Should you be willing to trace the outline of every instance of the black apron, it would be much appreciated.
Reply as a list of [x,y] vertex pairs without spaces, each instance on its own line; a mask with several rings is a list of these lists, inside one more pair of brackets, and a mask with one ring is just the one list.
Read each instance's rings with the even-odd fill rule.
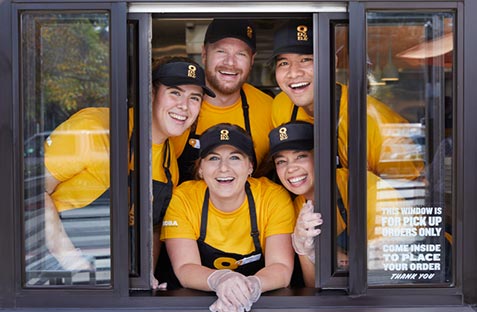
[[245,255],[225,252],[215,248],[205,243],[207,225],[209,201],[209,191],[207,188],[205,195],[202,209],[200,237],[197,241],[202,265],[214,269],[230,269],[245,275],[247,276],[255,274],[266,265],[259,240],[259,233],[257,225],[256,209],[254,200],[248,181],[245,186],[249,207],[251,227],[251,235],[256,250],[249,254]]
[[[179,184],[185,181],[194,180],[194,173],[195,161],[199,158],[200,142],[200,136],[196,133],[198,118],[195,123],[191,126],[188,138],[182,153],[178,159],[179,171]],[[250,124],[249,111],[249,107],[245,93],[241,88],[240,93],[243,113],[244,119],[245,129],[250,136],[252,135]],[[257,165],[255,152],[254,153],[253,158],[254,168]]]
[[[170,151],[169,140],[166,140],[164,148],[163,164],[162,164],[167,180],[167,182],[152,181],[153,193],[153,227],[161,226],[168,206],[172,197],[173,185],[170,170],[170,161],[171,155]],[[169,290],[176,289],[181,287],[179,282],[173,271],[171,262],[164,244],[162,244],[154,274],[159,283],[167,282],[167,289]]]
[[164,147],[163,162],[162,166],[164,170],[166,176],[167,182],[152,181],[153,195],[153,226],[161,226],[166,210],[170,202],[172,195],[173,186],[172,179],[170,171],[170,165],[171,159],[169,142],[168,138],[164,143]]

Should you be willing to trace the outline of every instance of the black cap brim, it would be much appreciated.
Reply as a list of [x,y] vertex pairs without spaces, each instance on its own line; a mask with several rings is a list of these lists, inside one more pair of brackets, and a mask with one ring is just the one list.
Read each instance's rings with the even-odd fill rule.
[[273,51],[272,58],[275,59],[278,55],[290,53],[297,54],[313,54],[313,47],[307,46],[287,46],[285,47],[279,48]]
[[182,77],[176,77],[170,76],[172,77],[162,77],[158,79],[161,83],[167,86],[191,85],[195,85],[199,86],[203,89],[204,93],[211,97],[215,97],[216,96],[214,92],[209,88],[207,86],[200,83],[195,79],[194,78]]
[[270,156],[273,156],[272,157],[279,152],[286,150],[303,151],[309,151],[313,149],[314,149],[314,144],[313,140],[302,140],[298,141],[295,141],[285,142],[275,145],[270,151]]

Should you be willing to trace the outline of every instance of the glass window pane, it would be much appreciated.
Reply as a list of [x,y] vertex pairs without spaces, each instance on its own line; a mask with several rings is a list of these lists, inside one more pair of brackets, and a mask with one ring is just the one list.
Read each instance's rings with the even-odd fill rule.
[[349,54],[348,42],[349,30],[348,24],[340,24],[335,25],[334,51],[335,53],[335,78],[334,101],[332,104],[334,107],[337,128],[336,133],[337,141],[336,164],[336,228],[336,241],[335,246],[336,250],[334,263],[336,271],[348,271],[349,264],[348,249],[349,238],[348,235],[349,214],[348,185],[349,177],[347,149],[348,127],[349,122],[348,117],[347,87],[349,76],[349,64],[348,60]]
[[25,263],[24,286],[62,285],[71,286],[111,286],[110,235],[110,212],[109,189],[110,182],[109,161],[110,49],[109,14],[105,12],[83,13],[60,12],[54,13],[24,12],[21,17],[21,60],[24,154],[24,257]]
[[452,251],[452,144],[453,122],[452,114],[455,101],[454,86],[453,38],[455,17],[453,12],[389,12],[371,12],[367,13],[368,31],[367,49],[369,58],[368,71],[369,84],[367,105],[368,167],[368,276],[370,285],[436,283],[452,283],[451,255]]

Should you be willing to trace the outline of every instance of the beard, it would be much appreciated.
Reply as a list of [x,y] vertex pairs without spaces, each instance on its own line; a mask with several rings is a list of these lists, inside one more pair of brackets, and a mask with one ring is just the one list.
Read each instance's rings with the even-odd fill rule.
[[226,83],[221,80],[215,75],[216,71],[207,68],[206,73],[207,80],[209,87],[210,87],[217,93],[219,93],[225,95],[231,95],[239,91],[244,83],[247,81],[248,75],[244,76],[234,84]]

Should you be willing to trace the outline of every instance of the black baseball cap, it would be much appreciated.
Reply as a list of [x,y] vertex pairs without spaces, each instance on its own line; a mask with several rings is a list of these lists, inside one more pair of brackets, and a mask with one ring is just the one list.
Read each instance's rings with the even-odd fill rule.
[[251,48],[253,53],[257,52],[256,51],[256,34],[255,27],[251,20],[235,19],[214,19],[209,25],[205,34],[204,43],[213,43],[225,38],[234,38],[242,40],[244,42]]
[[228,123],[221,123],[207,129],[200,137],[200,158],[204,158],[215,148],[222,145],[229,145],[234,146],[252,159],[254,154],[253,146],[253,142],[249,134],[244,129],[239,126]]
[[269,133],[270,149],[269,155],[273,156],[277,153],[284,150],[304,150],[308,151],[314,149],[314,128],[313,124],[303,121],[292,121],[275,128]]
[[182,61],[174,62],[167,63],[160,65],[157,69],[152,72],[152,81],[158,80],[158,81],[167,86],[174,86],[185,85],[189,84],[196,85],[202,87],[204,93],[211,97],[215,97],[215,93],[210,89],[206,86],[205,79],[205,75],[204,71],[200,66],[195,63]]
[[313,25],[309,20],[297,19],[295,20],[290,20],[286,22],[277,30],[274,36],[273,55],[274,59],[277,55],[286,53],[309,54],[313,54]]

